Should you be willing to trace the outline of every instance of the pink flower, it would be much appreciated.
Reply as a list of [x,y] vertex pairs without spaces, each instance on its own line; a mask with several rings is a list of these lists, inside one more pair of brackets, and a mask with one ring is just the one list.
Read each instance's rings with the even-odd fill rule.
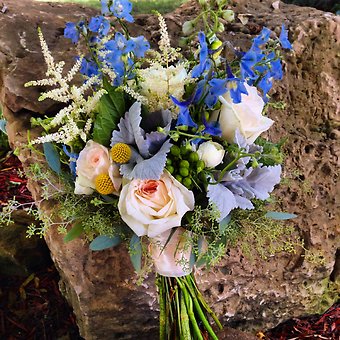
[[176,180],[176,179],[165,171],[159,180],[144,180],[136,179],[129,182],[123,186],[118,203],[118,208],[121,216],[124,221],[138,236],[147,235],[151,238],[161,234],[165,231],[181,225],[181,219],[186,212],[194,209],[194,198],[193,193]]
[[95,188],[95,178],[101,174],[109,174],[117,193],[121,185],[121,177],[119,173],[119,169],[117,165],[112,163],[110,158],[108,149],[102,145],[91,140],[89,140],[86,144],[84,148],[79,154],[76,165],[76,171],[77,177],[75,183],[75,194],[84,194],[88,195],[92,194]]
[[190,233],[183,228],[176,228],[169,241],[168,240],[172,230],[168,230],[154,238],[150,239],[149,251],[154,262],[156,271],[161,275],[171,277],[179,277],[187,275],[191,273],[193,266],[190,262],[191,253],[192,247],[189,240],[190,238]]

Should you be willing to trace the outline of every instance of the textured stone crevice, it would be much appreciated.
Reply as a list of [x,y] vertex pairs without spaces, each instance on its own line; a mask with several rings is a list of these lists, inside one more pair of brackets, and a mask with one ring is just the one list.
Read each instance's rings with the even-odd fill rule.
[[[275,142],[286,136],[284,174],[287,179],[275,190],[282,210],[296,213],[299,217],[292,222],[297,231],[305,238],[305,250],[298,248],[296,254],[281,253],[271,257],[266,261],[256,257],[251,259],[243,255],[241,248],[229,249],[226,256],[215,268],[196,271],[196,278],[209,303],[220,317],[223,323],[245,329],[269,328],[288,318],[320,311],[316,304],[327,292],[324,283],[338,280],[339,264],[337,248],[339,243],[339,201],[336,195],[339,191],[338,174],[340,148],[339,143],[339,82],[339,65],[338,46],[340,35],[340,18],[329,13],[281,3],[278,10],[272,7],[272,0],[254,1],[241,0],[231,3],[236,12],[249,14],[249,22],[244,26],[238,21],[226,26],[225,38],[243,49],[250,45],[250,41],[265,25],[278,32],[283,21],[288,28],[295,52],[285,54],[285,78],[276,84],[272,92],[273,100],[286,102],[287,107],[282,111],[271,109],[268,115],[277,122],[267,135]],[[86,243],[81,238],[65,244],[55,228],[50,228],[45,238],[62,279],[61,287],[75,311],[82,336],[88,339],[147,339],[157,337],[157,304],[153,274],[146,280],[143,286],[136,286],[136,277],[130,264],[127,251],[123,246],[96,253],[90,252]],[[25,147],[30,116],[51,112],[56,108],[50,101],[38,102],[39,90],[35,88],[24,88],[23,83],[43,77],[45,69],[35,28],[40,25],[55,59],[67,61],[65,69],[69,68],[76,53],[72,44],[61,36],[65,22],[74,21],[85,15],[89,16],[96,12],[73,5],[50,4],[27,1],[7,0],[8,12],[0,15],[0,22],[3,28],[0,34],[0,99],[7,122],[11,148],[19,148],[24,167],[41,160]],[[192,2],[165,16],[174,45],[180,34],[180,23],[195,16],[197,9]],[[155,46],[159,35],[157,17],[142,15],[131,28],[133,35],[144,34]],[[29,187],[35,199],[39,199],[40,186],[31,181]],[[323,263],[306,259],[307,254],[323,255]],[[45,211],[54,208],[49,201],[39,207]],[[26,48],[20,41],[21,32],[26,32]],[[30,135],[37,135],[35,129]]]

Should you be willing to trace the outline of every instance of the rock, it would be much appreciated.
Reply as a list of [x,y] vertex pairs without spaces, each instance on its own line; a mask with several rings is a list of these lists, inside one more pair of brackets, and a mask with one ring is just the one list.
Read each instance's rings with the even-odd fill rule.
[[[274,100],[286,102],[286,109],[282,111],[271,109],[269,114],[277,123],[270,133],[270,138],[276,141],[287,136],[285,170],[286,182],[281,184],[276,193],[283,211],[295,212],[299,217],[293,221],[296,232],[304,241],[304,248],[297,246],[295,255],[283,252],[264,260],[257,256],[247,257],[241,247],[230,249],[219,265],[209,270],[197,270],[196,278],[202,291],[225,325],[251,330],[269,328],[288,318],[316,312],[327,308],[335,292],[340,256],[336,250],[339,243],[339,203],[336,194],[338,188],[339,132],[339,66],[337,43],[340,37],[339,18],[331,14],[282,3],[276,11],[271,7],[272,1],[251,2],[242,0],[232,3],[236,11],[248,15],[248,23],[244,26],[238,21],[227,26],[226,37],[236,45],[248,46],[251,38],[265,25],[271,28],[280,27],[283,21],[289,29],[289,36],[293,42],[295,53],[288,53],[285,59],[286,74],[284,80],[276,84],[272,94]],[[65,244],[55,228],[50,228],[46,235],[46,240],[62,279],[61,287],[74,309],[82,337],[89,339],[144,339],[155,338],[157,333],[157,306],[154,279],[152,275],[140,287],[135,284],[135,277],[125,248],[121,247],[96,253],[91,252],[81,238]],[[24,82],[41,77],[45,70],[36,33],[37,24],[41,26],[55,59],[70,60],[75,53],[71,44],[62,37],[62,29],[66,21],[71,21],[84,15],[90,15],[94,11],[76,6],[11,0],[6,2],[9,10],[0,16],[3,29],[0,34],[0,66],[1,102],[7,119],[11,146],[20,148],[20,158],[27,168],[37,157],[24,147],[29,116],[53,111],[56,107],[50,102],[37,103],[38,89],[23,88]],[[166,17],[174,42],[180,34],[180,24],[195,15],[197,7],[190,2]],[[157,40],[157,19],[145,15],[138,18],[132,30],[148,37],[154,44]],[[40,193],[39,184],[31,182],[30,189],[38,201]],[[40,208],[46,211],[55,207],[46,201]]]
[[49,263],[50,260],[47,248],[43,239],[26,237],[26,232],[28,225],[34,222],[33,218],[29,216],[24,210],[17,210],[12,215],[12,219],[14,223],[7,226],[0,225],[0,275],[7,276],[11,275],[20,276],[28,276],[31,272],[36,270]]

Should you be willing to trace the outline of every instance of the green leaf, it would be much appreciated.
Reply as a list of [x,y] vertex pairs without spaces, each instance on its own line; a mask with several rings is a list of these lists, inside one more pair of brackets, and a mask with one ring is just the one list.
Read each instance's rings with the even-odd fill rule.
[[94,123],[93,138],[94,141],[108,147],[110,142],[112,131],[116,129],[120,119],[125,113],[125,106],[124,93],[111,86],[107,81],[104,81],[104,88],[108,93],[102,96],[99,102],[98,107],[98,113]]
[[292,219],[298,217],[296,214],[294,214],[282,212],[268,211],[265,215],[266,218],[268,218],[276,220],[285,220]]
[[61,165],[60,161],[59,154],[56,148],[52,143],[48,142],[44,143],[43,144],[43,148],[45,157],[49,166],[52,170],[58,174],[61,174]]
[[117,246],[118,245],[121,243],[121,239],[120,236],[118,236],[110,237],[105,235],[101,235],[97,237],[90,243],[90,246],[89,246],[92,251],[98,251]]
[[65,243],[69,242],[80,236],[83,232],[84,228],[82,224],[82,222],[77,222],[67,234],[65,235],[64,240]]
[[129,249],[130,257],[131,261],[136,272],[140,272],[141,268],[142,250],[142,246],[140,238],[135,233],[130,240],[130,245]]

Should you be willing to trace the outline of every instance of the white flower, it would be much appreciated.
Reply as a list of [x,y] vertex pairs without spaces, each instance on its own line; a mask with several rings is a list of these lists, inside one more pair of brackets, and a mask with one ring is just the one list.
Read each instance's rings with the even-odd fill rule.
[[206,167],[215,167],[221,163],[225,154],[225,150],[224,150],[223,146],[218,143],[210,141],[209,141],[202,143],[199,147],[197,151],[198,154],[200,159],[204,161]]
[[156,64],[148,68],[140,70],[139,74],[142,78],[140,82],[141,89],[140,94],[147,98],[151,110],[154,111],[161,109],[167,109],[172,103],[169,97],[171,95],[179,99],[181,99],[184,93],[185,80],[189,77],[183,64],[178,64],[177,66],[163,67],[160,65]]
[[219,120],[222,133],[222,137],[226,139],[229,143],[233,143],[237,128],[245,138],[248,144],[252,144],[261,133],[269,129],[274,122],[274,121],[262,115],[262,112],[264,107],[264,103],[261,97],[258,93],[256,87],[245,85],[249,95],[242,94],[242,101],[238,104],[234,104],[229,93],[228,94],[218,97],[222,104],[221,109],[212,113],[211,120],[217,120],[219,113],[220,115]]
[[149,251],[154,263],[156,272],[163,276],[172,277],[179,277],[191,274],[193,265],[190,262],[190,260],[192,247],[188,239],[191,233],[180,227],[175,230],[170,239],[171,230],[166,231],[154,238],[150,239]]
[[169,174],[165,171],[159,180],[146,180],[134,179],[123,186],[119,199],[118,207],[122,220],[139,236],[146,235],[150,237],[154,237],[174,227],[180,226],[182,217],[186,212],[194,209],[194,197],[192,192],[185,187]]

